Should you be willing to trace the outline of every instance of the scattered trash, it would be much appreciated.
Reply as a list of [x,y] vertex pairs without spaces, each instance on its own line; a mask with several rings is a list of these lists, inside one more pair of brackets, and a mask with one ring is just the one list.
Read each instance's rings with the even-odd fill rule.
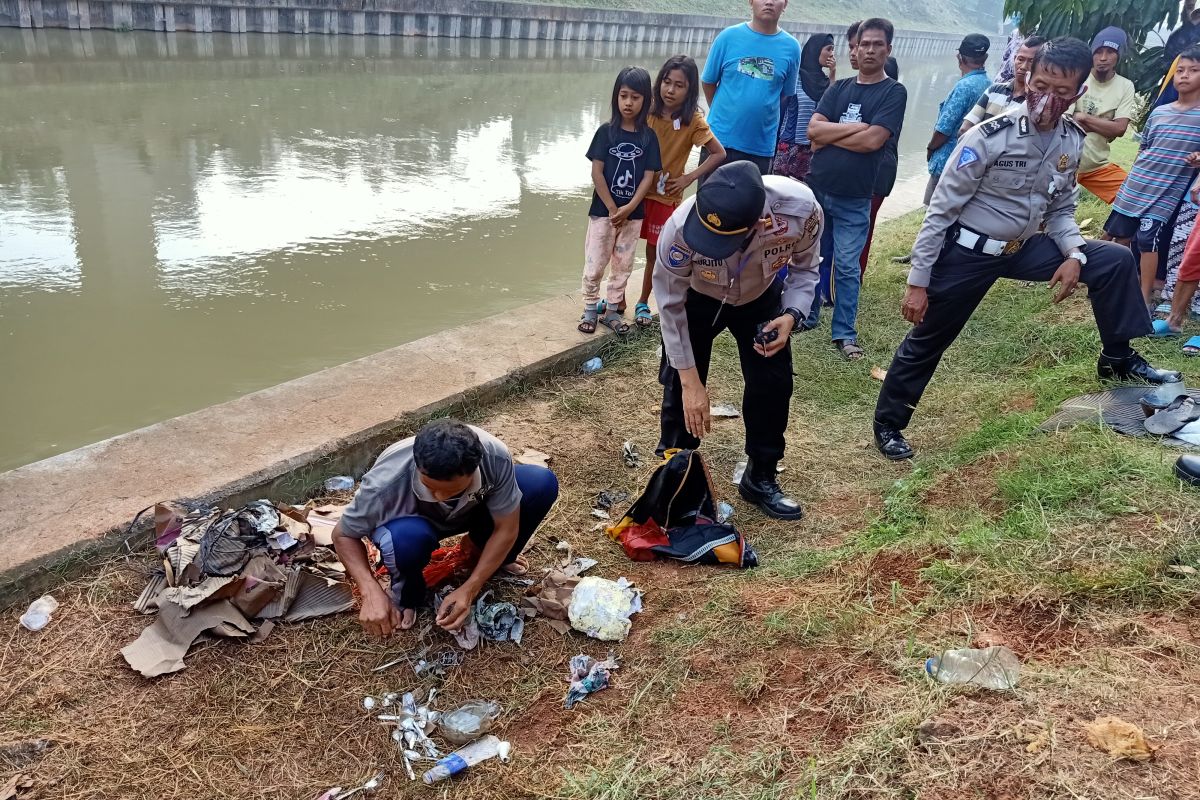
[[472,741],[487,733],[500,715],[502,710],[501,706],[494,701],[475,700],[466,703],[452,711],[442,714],[438,721],[438,732],[451,743],[462,745]]
[[426,784],[431,785],[461,772],[472,766],[499,755],[501,741],[491,734],[456,751],[450,755],[438,761],[436,765],[424,774],[423,779]]
[[497,756],[502,763],[507,764],[511,762],[511,756],[512,746],[510,742],[506,741],[501,741],[497,748]]
[[601,370],[603,366],[602,360],[598,355],[584,362],[582,366],[583,373],[588,375],[593,374]]
[[21,768],[39,759],[48,751],[57,744],[53,739],[37,738],[0,745],[0,765],[10,768]]
[[604,510],[598,508],[594,508],[591,512],[591,516],[604,520],[610,520],[611,516]]
[[59,604],[55,598],[50,595],[43,595],[33,602],[19,620],[20,625],[30,631],[36,632],[45,628],[51,620],[51,616],[58,609]]
[[741,416],[739,409],[731,404],[727,403],[710,405],[710,415],[714,418],[736,418]]
[[360,786],[340,793],[336,795],[335,800],[345,800],[357,794],[372,794],[381,786],[386,776],[386,772],[380,771],[375,775]]
[[628,501],[630,497],[629,492],[619,491],[610,491],[606,490],[599,493],[594,504],[596,508],[602,509],[607,511],[612,509],[616,505],[624,503]]
[[941,683],[950,684],[971,684],[995,690],[1003,690],[1015,687],[1019,677],[1020,663],[1015,654],[1006,646],[993,646],[981,649],[965,649],[947,650],[937,656],[931,657],[925,663],[926,672]]
[[1136,725],[1115,717],[1110,716],[1096,719],[1085,726],[1087,741],[1094,747],[1115,757],[1138,761],[1144,761],[1152,758],[1156,749],[1148,743],[1142,730]]
[[881,382],[885,380],[887,376],[887,370],[877,366],[873,366],[870,372],[870,376],[874,379]]
[[1184,576],[1193,576],[1199,574],[1196,568],[1186,565],[1171,564],[1167,566],[1167,571],[1173,574]]
[[463,536],[454,544],[447,547],[440,547],[434,551],[429,562],[423,569],[423,577],[428,588],[435,589],[458,576],[465,578],[478,562],[480,551],[474,546],[469,537]]
[[325,491],[330,492],[345,492],[353,490],[356,481],[351,476],[334,476],[325,480],[323,484]]
[[1012,732],[1015,738],[1022,742],[1026,743],[1025,751],[1034,755],[1050,744],[1052,733],[1051,729],[1046,723],[1035,720],[1023,720],[1014,727]]
[[[475,613],[471,612],[462,627],[451,633],[460,647],[466,650],[473,650],[478,644],[481,636]],[[439,613],[443,602],[457,587],[448,585],[434,595],[434,608],[435,614]]]
[[739,485],[743,477],[748,464],[746,461],[739,461],[735,466],[732,476],[731,482],[735,485]]
[[610,651],[605,661],[598,661],[585,654],[579,654],[570,660],[570,672],[568,678],[570,685],[564,701],[564,708],[569,709],[589,695],[609,687],[611,671],[620,667],[614,653]]
[[560,634],[568,634],[572,628],[569,622],[569,607],[575,588],[582,579],[568,574],[561,570],[552,570],[543,579],[540,586],[522,599],[522,607],[531,610],[542,617],[550,627]]
[[0,786],[0,800],[13,800],[18,797],[18,793],[21,793],[34,787],[33,776],[19,773],[10,778],[7,782]]
[[492,594],[490,590],[481,595],[476,603],[475,618],[481,636],[486,640],[496,642],[511,641],[519,645],[523,634],[524,619],[514,604],[507,602],[487,603]]
[[636,445],[631,441],[626,441],[623,443],[622,458],[624,465],[628,468],[639,468],[642,464],[641,457]]
[[718,503],[717,512],[717,522],[723,524],[734,515],[735,509],[727,502],[722,501]]
[[607,641],[625,640],[631,628],[631,615],[642,610],[641,593],[624,576],[617,581],[594,577],[585,577],[580,580],[572,593],[568,609],[568,617],[572,627],[592,637]]
[[550,455],[535,449],[526,448],[522,453],[514,458],[515,463],[519,464],[537,466],[547,468],[552,458]]

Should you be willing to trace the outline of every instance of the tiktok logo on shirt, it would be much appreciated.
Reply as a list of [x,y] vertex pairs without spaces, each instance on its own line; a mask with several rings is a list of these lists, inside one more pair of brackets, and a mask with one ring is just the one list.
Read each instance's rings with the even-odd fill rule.
[[861,110],[862,106],[858,103],[850,103],[838,122],[842,123],[855,123],[863,121]]
[[610,154],[618,159],[610,187],[610,192],[614,199],[630,200],[634,196],[638,182],[635,172],[636,165],[634,161],[644,155],[644,150],[635,144],[628,142],[623,142],[609,149]]

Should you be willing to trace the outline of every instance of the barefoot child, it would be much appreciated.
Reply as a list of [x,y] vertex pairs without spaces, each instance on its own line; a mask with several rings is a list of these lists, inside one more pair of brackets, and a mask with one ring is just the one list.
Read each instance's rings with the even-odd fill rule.
[[[722,164],[726,156],[725,150],[712,132],[698,107],[699,75],[695,61],[687,55],[675,55],[665,62],[656,78],[648,125],[656,134],[662,159],[662,169],[653,188],[644,203],[645,214],[641,228],[641,238],[646,239],[646,264],[640,297],[635,307],[635,322],[641,327],[650,326],[653,321],[649,305],[658,239],[664,223],[682,201],[682,193],[690,185]],[[694,171],[685,173],[686,163],[693,147],[704,147],[710,155]]]
[[[582,285],[585,308],[577,329],[584,333],[594,333],[598,322],[621,334],[628,332],[629,326],[622,317],[626,285],[631,274],[636,244],[643,216],[643,200],[652,186],[655,174],[661,167],[658,140],[646,124],[651,87],[649,72],[639,67],[626,67],[620,72],[614,85],[611,104],[612,118],[599,127],[587,152],[587,158],[591,160],[594,190],[585,242],[585,262]],[[598,309],[600,281],[611,266],[607,289],[608,301],[601,317]]]

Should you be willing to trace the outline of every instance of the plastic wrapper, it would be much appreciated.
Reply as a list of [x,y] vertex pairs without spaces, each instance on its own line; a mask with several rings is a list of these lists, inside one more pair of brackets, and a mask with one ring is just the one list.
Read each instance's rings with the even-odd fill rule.
[[624,640],[631,629],[631,615],[642,609],[641,594],[624,576],[617,581],[594,577],[586,577],[581,579],[573,591],[568,609],[568,617],[572,627],[594,638],[606,641]]

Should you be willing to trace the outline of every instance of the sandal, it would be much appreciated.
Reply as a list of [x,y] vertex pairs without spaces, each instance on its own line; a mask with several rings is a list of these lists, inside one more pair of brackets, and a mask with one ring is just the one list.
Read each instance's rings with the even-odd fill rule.
[[630,325],[624,320],[619,311],[614,309],[610,309],[599,319],[599,323],[609,328],[615,333],[619,335],[624,335],[628,333],[630,329]]
[[[600,300],[597,304],[597,313],[602,316],[606,314],[609,308],[606,300]],[[615,309],[618,314],[623,314],[626,309],[625,304]]]
[[638,327],[646,328],[651,327],[654,323],[652,312],[648,304],[643,302],[638,302],[635,307],[635,322]]
[[1183,346],[1181,351],[1188,356],[1195,356],[1200,355],[1200,335],[1191,337]]
[[1164,319],[1155,319],[1152,324],[1153,331],[1150,338],[1168,338],[1177,337],[1182,334],[1182,330],[1170,327],[1168,321]]
[[592,305],[586,305],[577,328],[578,331],[587,334],[591,334],[595,333],[597,327],[598,313],[597,307]]
[[855,340],[838,340],[833,342],[841,354],[847,361],[856,361],[865,358],[865,353]]

